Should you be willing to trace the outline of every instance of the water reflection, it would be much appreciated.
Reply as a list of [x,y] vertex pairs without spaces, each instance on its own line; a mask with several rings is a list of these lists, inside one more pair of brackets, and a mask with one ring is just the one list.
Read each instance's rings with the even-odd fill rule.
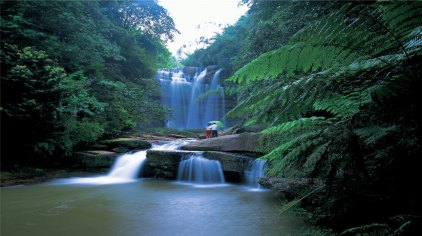
[[240,186],[231,185],[215,188],[198,188],[167,181],[148,180],[124,184],[89,186],[91,185],[40,185],[17,188],[2,188],[2,235],[41,235],[45,236],[54,235],[66,236],[71,235],[122,235],[126,236],[153,235],[258,235],[281,235],[290,234],[295,235],[305,224],[299,219],[279,214],[277,209],[279,204],[272,192],[247,192]]

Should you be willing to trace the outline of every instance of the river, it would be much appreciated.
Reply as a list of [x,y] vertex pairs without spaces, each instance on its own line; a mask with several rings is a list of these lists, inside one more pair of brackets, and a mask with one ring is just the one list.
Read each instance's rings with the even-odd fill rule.
[[290,235],[297,235],[305,225],[300,219],[286,215],[280,215],[278,209],[280,205],[275,195],[271,192],[260,192],[248,191],[243,186],[231,185],[210,188],[182,185],[175,182],[149,179],[123,184],[99,185],[68,185],[46,184],[2,188],[1,236],[11,236],[38,235],[42,236],[91,235],[110,235],[127,236],[144,235],[148,236],[196,235]]
[[[116,169],[121,168],[115,165],[107,176],[88,178],[72,178],[53,181],[48,183],[24,186],[1,187],[1,236],[65,236],[69,235],[130,236],[141,236],[208,235],[213,236],[228,235],[232,236],[241,235],[297,235],[309,226],[299,218],[279,213],[280,202],[274,192],[268,191],[250,191],[257,189],[242,185],[226,184],[190,184],[185,182],[153,179],[130,179],[115,178]],[[142,152],[132,154],[141,160],[146,156]],[[164,145],[159,148],[169,148]]]

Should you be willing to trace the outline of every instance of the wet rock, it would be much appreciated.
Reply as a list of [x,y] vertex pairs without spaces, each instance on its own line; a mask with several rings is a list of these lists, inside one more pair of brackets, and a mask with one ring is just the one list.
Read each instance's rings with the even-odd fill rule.
[[193,152],[168,151],[167,151],[165,150],[147,150],[147,157],[146,162],[142,171],[142,177],[152,177],[157,178],[170,179],[174,180],[177,176],[177,172],[179,164],[182,158],[193,153]]
[[229,153],[212,151],[207,151],[202,155],[206,158],[210,160],[216,160],[220,161],[221,164],[224,172],[238,172],[242,174],[242,176],[244,171],[247,167],[249,162],[253,160],[252,158],[246,156]]
[[106,145],[98,144],[95,144],[91,145],[86,146],[86,148],[84,149],[91,150],[107,150],[108,148],[108,146]]
[[137,138],[119,138],[117,139],[107,140],[103,142],[103,145],[106,145],[110,150],[119,147],[125,148],[128,150],[141,150],[151,148],[152,145],[148,142]]
[[258,146],[260,134],[248,132],[246,133],[229,135],[221,136],[213,138],[200,140],[181,147],[182,150],[201,151],[221,151],[228,152],[257,153],[256,147]]
[[90,150],[92,151],[76,152],[74,155],[75,159],[84,167],[89,168],[107,168],[111,167],[115,160],[115,159],[119,154],[115,152],[96,150]]
[[112,152],[121,153],[125,153],[129,151],[129,149],[125,147],[119,147],[121,146],[114,148],[111,150]]

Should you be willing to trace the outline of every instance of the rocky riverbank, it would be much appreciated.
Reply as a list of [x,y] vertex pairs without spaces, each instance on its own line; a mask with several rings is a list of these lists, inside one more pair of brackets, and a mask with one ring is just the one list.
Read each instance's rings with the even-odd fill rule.
[[[80,150],[76,151],[67,163],[63,163],[52,167],[44,168],[46,167],[16,166],[13,169],[1,172],[1,186],[7,186],[19,184],[27,184],[43,182],[57,178],[62,178],[78,176],[90,176],[104,174],[108,171],[118,156],[124,153],[137,151],[151,148],[152,144],[167,141],[186,138],[192,138],[192,136],[183,135],[178,133],[150,133],[148,134],[128,134],[123,137],[115,139],[105,140],[93,145],[87,146]],[[243,134],[234,134],[226,135],[215,138],[198,140],[182,147],[190,151],[182,151],[174,152],[150,150],[147,155],[147,163],[143,176],[168,179],[175,179],[178,165],[184,154],[188,154],[197,151],[192,150],[204,151],[204,157],[211,160],[219,160],[222,164],[224,173],[229,182],[241,182],[248,163],[259,155],[253,150],[257,144],[259,135],[252,133],[245,133]]]
[[58,169],[30,167],[20,167],[15,170],[0,171],[0,187],[14,186],[19,185],[25,185],[41,183],[50,181],[55,179],[62,178],[66,178],[78,176],[79,177],[88,177],[107,173],[108,168],[100,169],[81,169],[77,168],[71,169]]
[[150,148],[152,144],[157,142],[174,140],[180,138],[185,138],[192,137],[192,135],[185,135],[178,133],[173,133],[167,130],[163,133],[158,131],[144,134],[134,133],[129,133],[119,138],[114,139],[104,140],[93,145],[86,146],[77,151],[70,157],[64,159],[60,159],[48,166],[39,166],[28,164],[17,164],[6,169],[0,170],[0,187],[8,186],[33,184],[45,182],[58,178],[79,177],[86,177],[100,175],[107,173],[117,157],[123,153],[146,149]]
[[168,179],[175,179],[179,162],[185,154],[202,151],[205,158],[212,160],[218,160],[222,165],[226,179],[230,182],[239,182],[243,181],[244,172],[249,162],[262,155],[254,149],[258,144],[259,134],[252,132],[245,132],[239,133],[233,132],[221,133],[224,134],[216,138],[206,139],[202,139],[202,131],[177,131],[166,129],[159,130],[146,133],[128,133],[120,138],[104,140],[92,145],[88,145],[74,152],[73,156],[64,162],[47,167],[21,166],[17,166],[6,171],[2,171],[1,178],[1,186],[7,186],[17,184],[23,184],[43,182],[56,178],[63,178],[77,176],[89,176],[103,174],[107,173],[117,157],[128,152],[150,149],[153,144],[180,139],[187,139],[196,140],[181,147],[184,151],[173,152],[152,150],[148,151],[146,167],[142,177],[152,177]]

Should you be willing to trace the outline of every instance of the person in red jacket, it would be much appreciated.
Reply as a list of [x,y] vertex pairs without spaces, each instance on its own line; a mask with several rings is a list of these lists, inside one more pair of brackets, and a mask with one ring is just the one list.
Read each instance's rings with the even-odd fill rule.
[[212,134],[212,130],[211,125],[213,124],[209,123],[208,124],[207,128],[206,126],[205,134],[205,138],[211,138]]

